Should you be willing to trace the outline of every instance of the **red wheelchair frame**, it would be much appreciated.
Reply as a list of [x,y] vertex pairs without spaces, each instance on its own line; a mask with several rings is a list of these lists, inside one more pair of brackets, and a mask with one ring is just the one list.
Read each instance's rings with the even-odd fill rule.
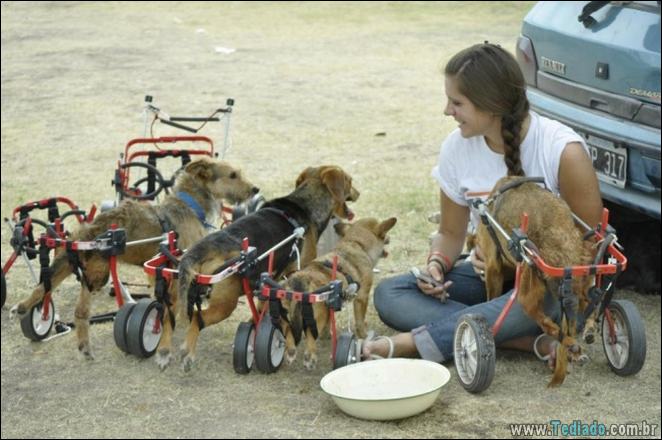
[[[516,267],[515,286],[506,304],[491,329],[483,316],[469,314],[462,316],[457,323],[454,338],[454,357],[460,383],[470,393],[479,393],[488,388],[492,381],[495,369],[495,349],[494,338],[501,328],[518,295],[523,264],[533,265],[543,273],[551,277],[560,278],[569,283],[573,277],[596,275],[596,283],[589,294],[590,304],[584,312],[585,318],[591,314],[595,307],[600,307],[597,315],[601,323],[603,346],[610,368],[618,375],[627,376],[637,373],[643,365],[645,359],[646,339],[642,320],[635,306],[628,301],[612,301],[616,277],[627,268],[627,259],[618,248],[615,235],[611,233],[608,223],[608,210],[604,208],[600,226],[594,231],[573,214],[575,221],[586,229],[600,245],[594,264],[573,266],[568,268],[556,267],[547,264],[527,239],[528,217],[526,213],[522,214],[520,227],[510,236],[484,208],[484,202],[476,202],[482,215],[486,215],[491,225],[497,228],[505,238],[515,245],[518,263]],[[604,277],[612,276],[607,286],[603,288]]]
[[[23,257],[29,269],[34,282],[39,283],[30,261],[37,256],[36,244],[33,231],[34,223],[42,226],[51,236],[65,238],[70,232],[65,230],[63,221],[68,217],[74,215],[79,224],[92,221],[96,213],[96,206],[92,205],[88,215],[70,199],[62,196],[56,196],[35,201],[31,201],[18,206],[13,210],[11,219],[4,219],[12,231],[11,245],[14,250],[2,269],[2,306],[6,299],[6,277],[9,271],[19,256]],[[35,209],[48,210],[48,222],[32,217],[29,213]],[[69,210],[60,215],[59,204],[68,206]]]

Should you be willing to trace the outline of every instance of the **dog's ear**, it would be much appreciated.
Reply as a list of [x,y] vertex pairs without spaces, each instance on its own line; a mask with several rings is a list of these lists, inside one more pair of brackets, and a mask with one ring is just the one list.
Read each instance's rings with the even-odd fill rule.
[[196,176],[202,180],[206,180],[207,181],[212,179],[214,174],[212,167],[212,163],[205,160],[200,159],[200,160],[193,161],[187,164],[184,170],[189,174]]
[[394,227],[397,221],[397,218],[393,217],[390,218],[380,223],[378,229],[378,235],[381,239],[385,237],[387,232]]
[[309,176],[309,175],[313,169],[312,167],[309,167],[303,171],[298,177],[295,184],[295,188],[299,187]]
[[346,232],[350,225],[349,223],[339,222],[334,225],[334,228],[336,232],[339,236],[344,237]]
[[346,180],[346,175],[339,167],[327,167],[321,171],[320,176],[322,183],[325,185],[332,195],[335,201],[339,204],[344,204],[346,198],[345,194]]

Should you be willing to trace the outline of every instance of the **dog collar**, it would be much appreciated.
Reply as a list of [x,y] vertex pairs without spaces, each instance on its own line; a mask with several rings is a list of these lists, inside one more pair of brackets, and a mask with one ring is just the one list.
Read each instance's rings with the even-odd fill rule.
[[205,228],[210,229],[216,229],[215,227],[207,222],[205,212],[199,203],[189,194],[185,192],[178,192],[177,197],[185,203],[189,208],[193,210],[198,218]]

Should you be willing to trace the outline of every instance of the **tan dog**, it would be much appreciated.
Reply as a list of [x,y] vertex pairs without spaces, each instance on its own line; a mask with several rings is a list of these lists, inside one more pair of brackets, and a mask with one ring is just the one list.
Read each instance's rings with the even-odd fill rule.
[[[292,275],[285,285],[285,289],[301,292],[312,292],[328,284],[332,279],[332,263],[334,256],[338,256],[336,279],[342,281],[343,292],[347,292],[350,284],[357,283],[353,288],[358,288],[355,294],[343,299],[344,302],[353,298],[354,317],[356,327],[355,332],[361,338],[366,338],[367,332],[366,313],[373,281],[373,271],[380,257],[385,257],[387,254],[384,247],[389,241],[386,234],[396,225],[397,218],[390,218],[382,222],[372,218],[363,218],[351,224],[341,223],[337,224],[335,229],[341,238],[335,250],[313,261],[302,270]],[[306,328],[306,346],[304,356],[304,366],[309,370],[315,369],[318,359],[316,341],[316,336],[311,328]],[[327,326],[329,318],[329,309],[325,302],[313,303],[313,311],[317,332],[322,332]],[[290,326],[285,324],[283,328],[287,342],[287,360],[290,364],[296,357],[296,342]],[[300,320],[301,303],[292,304],[288,301],[283,301],[284,307],[296,314],[292,319]]]
[[[178,176],[172,193],[157,205],[129,200],[123,202],[116,208],[100,213],[90,225],[85,224],[72,234],[72,240],[91,241],[109,229],[112,223],[125,230],[127,241],[158,237],[171,228],[178,233],[178,245],[183,249],[191,246],[208,233],[202,222],[217,215],[221,200],[237,203],[249,198],[259,190],[242,177],[241,172],[227,163],[205,158],[188,163]],[[79,350],[88,358],[93,358],[89,342],[89,325],[91,294],[106,285],[109,277],[109,260],[97,251],[80,251],[79,256],[83,269],[83,281],[75,313],[75,322]],[[118,257],[119,261],[139,266],[159,252],[159,243],[151,243],[126,248],[124,253]],[[73,272],[65,252],[55,257],[51,265],[52,290]],[[11,314],[24,314],[44,299],[44,287],[40,284],[29,297],[12,308]],[[188,201],[181,200],[181,192],[189,195]]]
[[[505,185],[516,181],[522,177],[507,177],[499,180],[491,194],[494,199],[487,210],[508,233],[520,226],[522,213],[527,212],[529,220],[527,234],[529,240],[536,245],[540,255],[546,264],[556,267],[567,267],[591,263],[591,244],[583,240],[579,230],[576,226],[570,209],[565,201],[534,183],[529,182],[521,184],[498,194]],[[560,334],[560,328],[552,319],[545,315],[543,308],[546,289],[557,295],[560,279],[549,277],[532,266],[524,264],[521,273],[518,299],[526,313],[537,322],[544,332],[558,339]],[[508,244],[501,234],[495,231],[502,249],[506,255],[501,254],[487,227],[481,223],[476,232],[476,243],[484,253],[486,287],[488,300],[501,295],[504,275],[515,270],[515,260],[508,250]],[[567,369],[568,356],[577,361],[581,355],[581,350],[575,338],[576,332],[576,322],[569,322],[564,324],[564,336],[557,348],[555,371],[549,386],[560,385],[564,380]],[[587,303],[587,293],[590,281],[589,277],[573,277],[572,286],[573,291],[578,297],[579,311],[583,311]]]
[[[266,202],[258,211],[240,218],[224,229],[209,235],[189,249],[181,259],[179,267],[179,281],[180,311],[186,311],[191,321],[182,351],[184,368],[187,372],[194,362],[196,346],[201,327],[216,324],[227,318],[236,308],[239,297],[244,294],[240,275],[233,275],[212,286],[207,308],[200,312],[192,309],[199,300],[197,289],[192,289],[195,274],[212,274],[227,261],[240,253],[242,239],[248,238],[250,245],[256,247],[258,256],[292,235],[296,228],[303,226],[306,230],[302,242],[297,243],[303,265],[316,257],[316,246],[319,236],[333,215],[342,218],[351,218],[352,214],[345,202],[357,200],[359,193],[352,185],[352,178],[338,166],[322,166],[304,170],[296,181],[295,190],[289,195]],[[275,278],[284,273],[292,272],[297,267],[291,244],[275,251],[274,266]],[[163,369],[171,361],[171,339],[165,330],[157,353],[157,362]],[[267,259],[263,259],[250,274],[250,279],[254,286],[259,274],[267,271]]]

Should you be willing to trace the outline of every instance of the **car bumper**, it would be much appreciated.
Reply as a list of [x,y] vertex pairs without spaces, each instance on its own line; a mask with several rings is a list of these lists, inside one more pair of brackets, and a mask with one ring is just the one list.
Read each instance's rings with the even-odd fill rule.
[[[659,181],[660,177],[660,130],[626,121],[601,112],[591,110],[559,99],[533,88],[528,88],[527,93],[532,109],[544,116],[557,120],[571,127],[580,133],[594,135],[627,146],[630,151],[630,161],[633,163],[628,165],[628,183],[625,188],[619,188],[602,181],[599,182],[603,198],[625,207],[638,211],[659,220],[661,216]],[[646,163],[645,167],[636,166],[635,158]],[[656,186],[650,182],[657,180]],[[637,187],[647,188],[643,191]]]

